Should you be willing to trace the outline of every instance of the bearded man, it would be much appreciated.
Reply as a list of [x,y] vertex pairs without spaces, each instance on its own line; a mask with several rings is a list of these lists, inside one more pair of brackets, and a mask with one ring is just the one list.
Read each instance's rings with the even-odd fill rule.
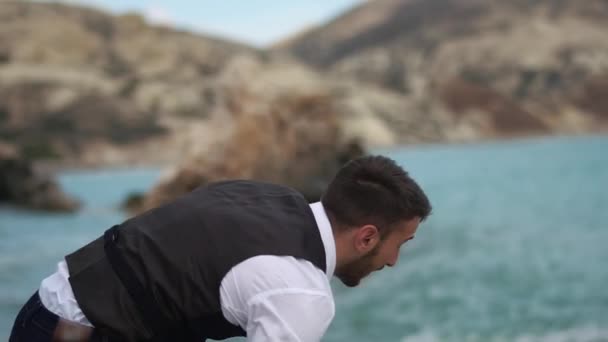
[[318,202],[309,204],[299,192],[285,186],[255,181],[237,180],[214,183],[201,187],[174,201],[129,219],[107,230],[102,236],[67,256],[59,262],[57,271],[43,280],[39,289],[24,306],[16,319],[9,341],[203,341],[208,338],[219,340],[235,336],[247,336],[247,341],[320,341],[334,317],[335,309],[330,280],[334,275],[349,287],[355,287],[372,272],[397,263],[402,245],[413,239],[419,225],[431,212],[430,201],[415,181],[391,159],[381,156],[367,156],[350,161],[340,169]]

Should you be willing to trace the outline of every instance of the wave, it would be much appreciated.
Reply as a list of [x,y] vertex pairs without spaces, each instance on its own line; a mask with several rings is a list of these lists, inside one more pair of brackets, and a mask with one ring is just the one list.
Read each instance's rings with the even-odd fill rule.
[[513,342],[597,342],[608,341],[608,328],[602,328],[588,325],[586,326],[576,327],[568,329],[550,332],[546,332],[540,335],[525,333],[516,337],[500,335],[490,337],[486,336],[470,335],[463,337],[442,337],[431,331],[423,331],[418,334],[404,337],[399,341],[404,342],[433,342],[456,341],[460,341],[464,340],[472,342],[512,341]]

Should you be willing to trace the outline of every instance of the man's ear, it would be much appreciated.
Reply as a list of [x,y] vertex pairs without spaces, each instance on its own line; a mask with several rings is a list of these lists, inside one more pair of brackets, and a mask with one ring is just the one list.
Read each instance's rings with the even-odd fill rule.
[[380,242],[380,233],[375,225],[366,225],[359,228],[356,235],[355,242],[355,247],[358,252],[365,254],[374,249],[376,245]]

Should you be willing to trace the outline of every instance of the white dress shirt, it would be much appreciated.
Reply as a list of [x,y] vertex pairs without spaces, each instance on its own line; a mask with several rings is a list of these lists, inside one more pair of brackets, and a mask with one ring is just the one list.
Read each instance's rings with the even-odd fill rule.
[[[230,322],[243,328],[247,333],[247,342],[276,341],[319,341],[325,333],[335,314],[334,300],[329,282],[334,273],[336,262],[335,242],[329,220],[321,203],[317,202],[310,205],[320,232],[325,251],[327,271],[320,270],[309,261],[287,256],[260,255],[246,260],[233,267],[222,280],[220,290],[221,309],[225,318]],[[92,326],[78,306],[69,282],[69,274],[66,262],[62,260],[58,265],[58,271],[42,281],[39,291],[41,301],[47,309],[65,319]]]

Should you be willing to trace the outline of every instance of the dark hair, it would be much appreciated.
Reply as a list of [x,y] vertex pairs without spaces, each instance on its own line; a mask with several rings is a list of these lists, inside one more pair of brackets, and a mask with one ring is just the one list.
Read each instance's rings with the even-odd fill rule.
[[366,156],[349,161],[338,172],[323,195],[321,201],[330,218],[337,229],[368,224],[373,224],[377,226],[383,236],[388,232],[395,223],[419,217],[422,221],[430,215],[432,209],[428,198],[416,182],[392,159],[382,156]]

